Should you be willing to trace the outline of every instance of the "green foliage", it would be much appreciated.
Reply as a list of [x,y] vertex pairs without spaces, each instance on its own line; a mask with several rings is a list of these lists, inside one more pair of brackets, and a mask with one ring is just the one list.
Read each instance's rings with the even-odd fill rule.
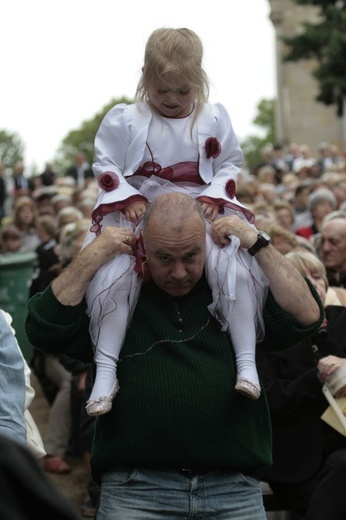
[[245,157],[246,165],[250,172],[261,162],[262,158],[261,152],[266,145],[275,143],[275,100],[263,99],[257,104],[257,114],[253,120],[253,124],[259,127],[262,131],[263,137],[256,135],[249,136],[240,143]]
[[275,138],[275,99],[262,99],[257,106],[257,114],[254,119],[253,122],[256,126],[261,127],[266,133],[266,139],[270,142],[274,142]]
[[113,99],[106,105],[92,118],[81,123],[80,129],[71,130],[63,140],[53,164],[56,171],[63,175],[67,169],[74,161],[75,154],[80,150],[84,151],[88,162],[92,164],[94,160],[94,139],[101,122],[108,111],[115,105],[121,103],[129,104],[133,102],[124,97],[120,99]]
[[10,132],[6,130],[0,130],[0,160],[5,166],[5,167],[13,170],[15,165],[17,161],[22,160],[24,156],[24,146],[23,142],[18,133],[14,132]]
[[300,5],[313,5],[321,8],[322,12],[326,10],[331,6],[338,6],[338,8],[343,8],[344,1],[342,0],[295,0],[296,3]]
[[298,61],[304,59],[315,59],[317,64],[313,74],[319,85],[319,91],[316,100],[327,105],[336,105],[338,115],[343,116],[343,102],[346,97],[346,7],[344,0],[295,0],[296,4],[314,6],[319,7],[320,20],[317,24],[304,23],[302,33],[290,38],[283,38],[288,48],[284,61]]

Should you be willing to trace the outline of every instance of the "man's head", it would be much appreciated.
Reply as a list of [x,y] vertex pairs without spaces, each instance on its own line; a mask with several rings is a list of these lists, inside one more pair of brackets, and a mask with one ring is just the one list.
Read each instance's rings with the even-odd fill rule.
[[346,271],[346,218],[334,218],[324,223],[321,229],[321,241],[320,252],[321,258],[326,268],[340,273],[341,272]]
[[310,194],[308,201],[308,208],[312,215],[314,222],[321,222],[325,216],[335,210],[337,205],[337,201],[335,196],[331,190],[324,188],[320,188]]
[[188,294],[202,276],[205,260],[206,224],[200,204],[189,196],[179,193],[170,193],[161,195],[151,203],[145,214],[143,222],[143,239],[146,256],[148,257],[147,264],[153,280],[158,287],[172,296],[182,296]]

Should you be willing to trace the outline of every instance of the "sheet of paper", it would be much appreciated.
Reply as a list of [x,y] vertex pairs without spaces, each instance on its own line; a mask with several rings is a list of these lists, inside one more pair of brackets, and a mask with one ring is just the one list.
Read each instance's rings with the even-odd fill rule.
[[346,436],[346,397],[338,398],[335,399],[330,392],[328,388],[324,384],[323,388],[323,392],[330,405],[323,414],[320,418],[336,430],[342,435]]

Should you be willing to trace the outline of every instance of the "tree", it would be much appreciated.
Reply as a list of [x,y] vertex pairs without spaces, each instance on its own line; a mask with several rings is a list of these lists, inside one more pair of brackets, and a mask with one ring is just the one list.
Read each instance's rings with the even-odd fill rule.
[[256,166],[260,163],[262,159],[261,152],[266,145],[275,143],[275,100],[271,99],[262,99],[257,106],[257,113],[252,123],[262,129],[263,137],[257,136],[258,135],[249,136],[240,143],[245,157],[246,165],[251,173]]
[[283,39],[289,49],[283,61],[298,61],[302,59],[315,59],[317,64],[313,74],[319,85],[319,91],[316,100],[327,105],[336,105],[338,116],[342,116],[345,108],[346,92],[346,7],[345,0],[293,0],[298,4],[315,6],[319,8],[319,22],[314,24],[308,23],[303,23],[303,31],[293,37]]
[[17,161],[22,160],[24,155],[24,145],[22,140],[18,133],[14,132],[13,133],[6,130],[0,130],[0,160],[5,166],[5,167],[13,170],[15,165]]
[[128,104],[133,102],[124,97],[120,99],[113,99],[106,105],[91,119],[83,121],[79,129],[71,130],[63,140],[61,145],[54,160],[54,165],[55,169],[63,174],[66,170],[74,161],[74,157],[78,150],[83,150],[89,163],[92,164],[94,160],[94,139],[101,122],[108,111],[115,105],[120,103],[124,103]]

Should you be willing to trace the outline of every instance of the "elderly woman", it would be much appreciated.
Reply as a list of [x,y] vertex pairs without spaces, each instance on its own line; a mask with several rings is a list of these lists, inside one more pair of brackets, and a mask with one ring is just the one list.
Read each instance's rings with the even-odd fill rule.
[[286,507],[302,516],[307,520],[324,520],[329,517],[338,520],[346,518],[346,497],[343,488],[346,477],[346,437],[321,420],[321,416],[328,407],[328,403],[322,391],[323,382],[340,366],[345,364],[346,350],[345,338],[346,330],[346,290],[336,291],[328,286],[325,268],[316,255],[308,251],[294,251],[285,255],[315,287],[326,309],[326,319],[322,328],[313,337],[286,350],[268,354],[258,353],[257,364],[262,384],[265,389],[269,404],[273,430],[273,466],[261,473],[261,479],[267,482]]

